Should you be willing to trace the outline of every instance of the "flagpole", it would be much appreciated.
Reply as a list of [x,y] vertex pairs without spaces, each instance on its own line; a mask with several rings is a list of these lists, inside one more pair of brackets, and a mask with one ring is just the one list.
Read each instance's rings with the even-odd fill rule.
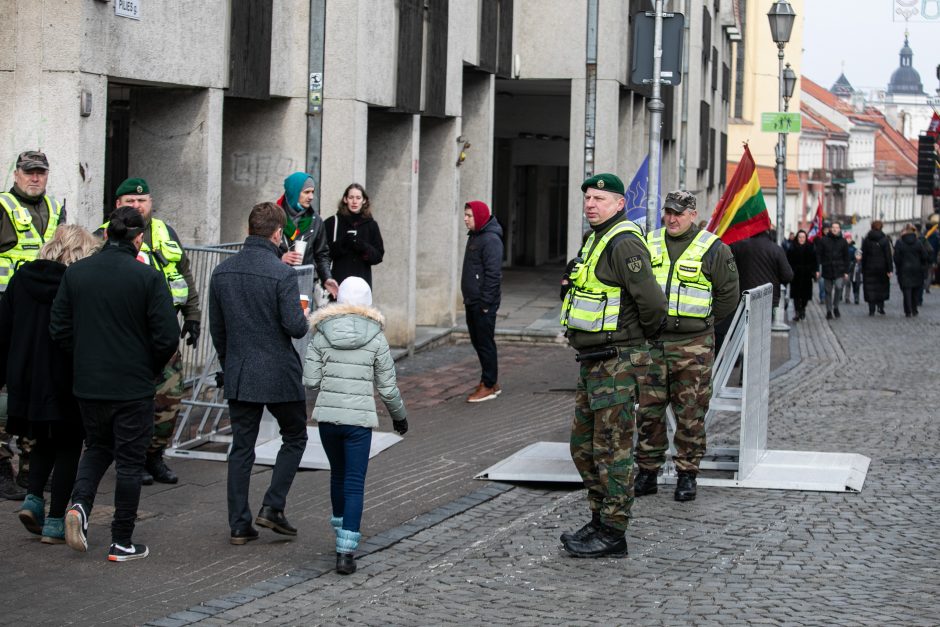
[[654,15],[654,26],[652,92],[651,97],[648,101],[647,108],[650,114],[649,153],[646,223],[646,232],[651,232],[660,226],[656,222],[659,198],[657,193],[660,187],[661,149],[661,121],[664,105],[661,99],[662,41],[663,17],[663,0],[655,0]]

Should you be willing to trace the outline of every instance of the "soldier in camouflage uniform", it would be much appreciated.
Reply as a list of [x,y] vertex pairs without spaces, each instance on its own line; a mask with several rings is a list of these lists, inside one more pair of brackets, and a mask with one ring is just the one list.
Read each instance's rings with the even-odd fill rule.
[[[131,206],[138,210],[146,222],[145,238],[139,256],[164,274],[176,308],[183,316],[181,339],[185,336],[187,345],[196,345],[201,331],[201,313],[199,296],[191,270],[190,263],[177,234],[169,225],[153,216],[152,198],[147,182],[140,178],[130,178],[121,183],[117,191],[116,207]],[[182,404],[184,389],[181,354],[178,350],[164,368],[162,375],[155,382],[155,404],[154,433],[148,450],[142,482],[145,486],[155,482],[176,484],[179,477],[164,463],[163,452],[171,441]]]
[[674,444],[676,451],[674,461],[678,476],[674,497],[678,501],[694,500],[696,496],[696,475],[706,447],[704,418],[711,398],[711,373],[714,360],[714,323],[733,313],[739,300],[737,268],[730,248],[713,234],[699,230],[695,223],[697,216],[695,196],[685,190],[667,193],[664,203],[663,227],[647,235],[655,276],[667,298],[668,306],[667,322],[660,338],[652,343],[653,364],[641,389],[638,425],[637,464],[639,470],[634,485],[636,497],[657,493],[657,475],[664,462],[667,449],[666,408],[671,403],[677,422]]
[[570,345],[577,350],[581,365],[575,399],[575,412],[570,439],[571,455],[587,489],[592,520],[577,531],[562,534],[561,539],[566,551],[577,557],[623,556],[628,552],[625,536],[633,500],[632,488],[633,442],[635,427],[634,405],[650,361],[648,338],[659,332],[665,314],[666,302],[651,271],[649,253],[640,229],[626,218],[623,183],[613,174],[599,174],[583,182],[585,215],[592,229],[583,246],[579,257],[569,264],[561,318]]

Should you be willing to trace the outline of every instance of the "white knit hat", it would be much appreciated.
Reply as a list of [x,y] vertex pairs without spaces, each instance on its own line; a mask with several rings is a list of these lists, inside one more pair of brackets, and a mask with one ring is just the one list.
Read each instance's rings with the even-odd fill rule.
[[337,303],[364,306],[372,306],[372,294],[371,289],[367,282],[359,277],[352,276],[347,278],[340,284],[337,299]]

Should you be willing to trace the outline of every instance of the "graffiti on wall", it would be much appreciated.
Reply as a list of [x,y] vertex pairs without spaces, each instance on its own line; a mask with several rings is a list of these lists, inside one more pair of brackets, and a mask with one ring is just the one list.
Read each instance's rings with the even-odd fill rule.
[[281,185],[286,177],[298,169],[294,159],[287,156],[262,153],[238,152],[231,154],[231,180],[235,185],[255,187],[264,187],[272,185]]

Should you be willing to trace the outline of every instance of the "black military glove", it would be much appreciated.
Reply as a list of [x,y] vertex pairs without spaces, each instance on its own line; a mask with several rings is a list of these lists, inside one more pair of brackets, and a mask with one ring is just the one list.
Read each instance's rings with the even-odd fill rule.
[[570,274],[581,260],[578,256],[569,261],[565,269],[560,286],[560,298],[563,302],[566,295],[571,286]]
[[400,435],[404,435],[408,430],[408,424],[407,419],[402,419],[400,420],[393,420],[393,427],[396,432]]
[[224,388],[224,374],[222,370],[215,372],[215,380],[217,388]]
[[180,336],[181,339],[187,336],[187,333],[189,337],[186,340],[186,344],[190,346],[195,346],[201,333],[201,323],[197,320],[185,320],[183,324]]

